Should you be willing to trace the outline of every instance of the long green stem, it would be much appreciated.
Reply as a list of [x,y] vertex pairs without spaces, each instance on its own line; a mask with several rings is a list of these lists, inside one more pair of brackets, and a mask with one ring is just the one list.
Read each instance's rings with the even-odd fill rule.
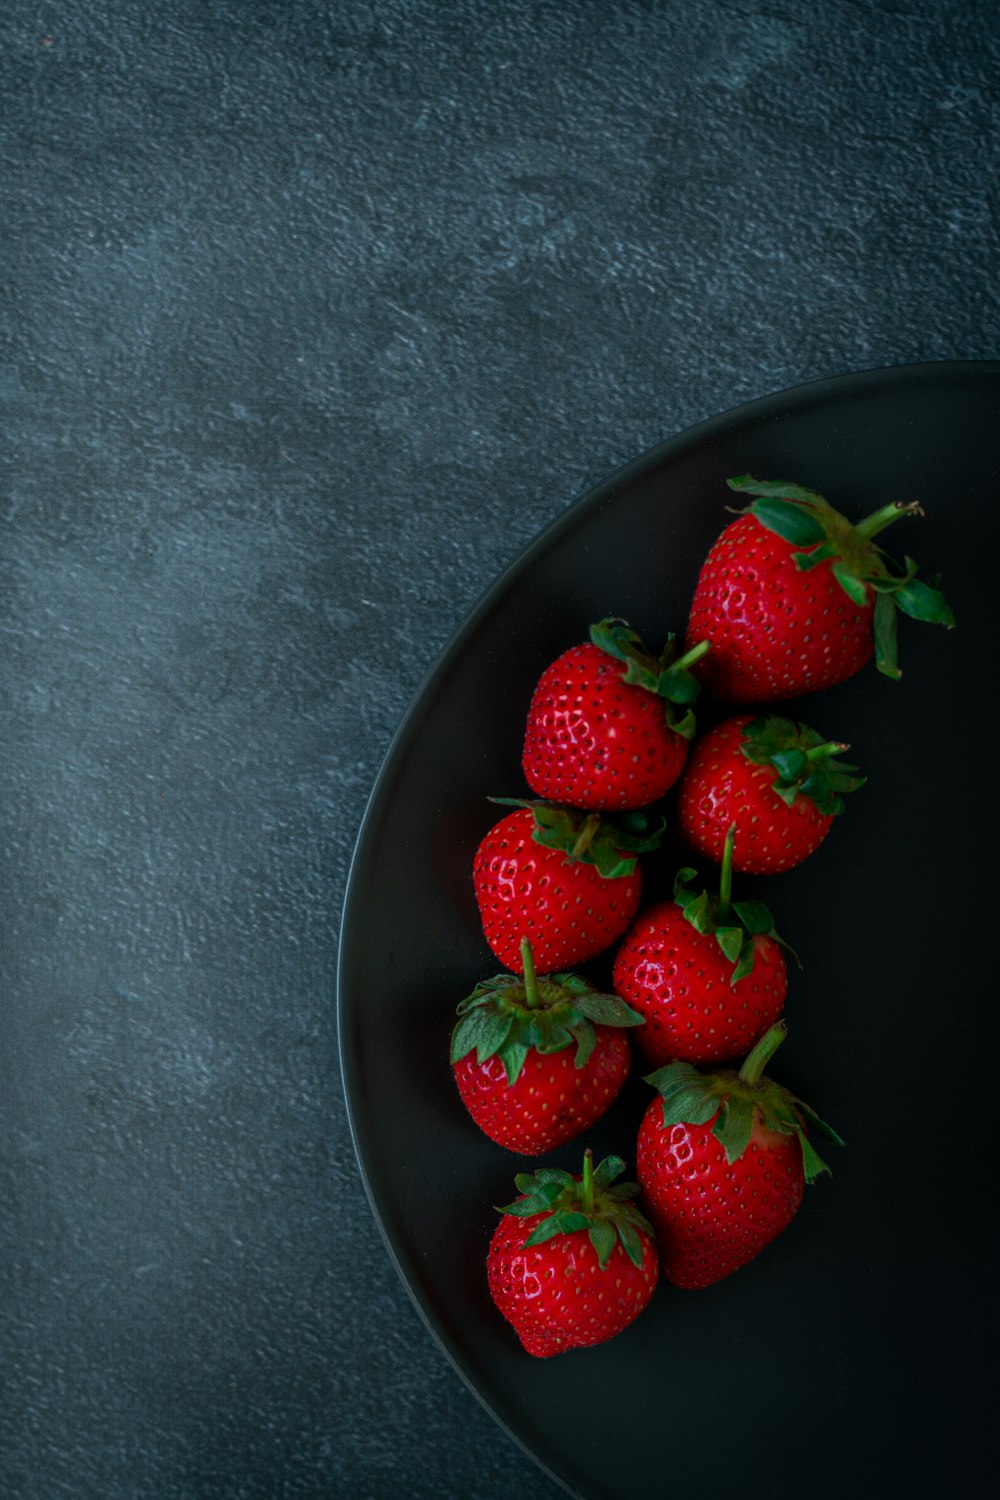
[[732,881],[732,870],[736,828],[736,824],[732,823],[727,831],[723,853],[720,880],[720,900],[717,919],[717,926],[727,926],[731,911]]
[[787,1035],[787,1030],[783,1022],[778,1022],[761,1037],[744,1061],[738,1072],[739,1080],[745,1084],[752,1086],[758,1083],[765,1067]]
[[591,844],[600,824],[600,815],[596,813],[590,813],[587,817],[569,855],[571,861],[581,858],[587,851]]
[[807,761],[811,762],[847,752],[850,748],[850,744],[839,742],[828,742],[814,747],[804,752]]
[[523,938],[520,944],[520,953],[522,962],[526,1003],[529,1007],[534,1008],[540,1004],[540,995],[532,950],[528,938]]
[[584,1158],[580,1197],[581,1211],[589,1216],[593,1211],[594,1203],[593,1156],[591,1148],[587,1148]]
[[920,515],[924,513],[917,502],[894,502],[881,508],[857,524],[855,529],[860,535],[869,540],[905,515]]
[[688,669],[704,656],[711,648],[711,641],[703,640],[694,646],[677,660],[671,664],[671,670]]

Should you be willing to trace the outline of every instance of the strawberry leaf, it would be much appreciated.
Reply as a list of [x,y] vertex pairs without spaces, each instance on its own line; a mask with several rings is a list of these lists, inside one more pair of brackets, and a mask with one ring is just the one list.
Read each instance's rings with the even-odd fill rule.
[[942,593],[937,589],[914,578],[901,586],[892,596],[897,607],[913,618],[950,627],[954,626],[954,617]]
[[749,975],[753,970],[755,958],[755,952],[752,939],[745,943],[734,966],[730,980],[730,985],[734,986],[741,980]]
[[650,1084],[661,1094],[664,1124],[669,1126],[678,1123],[705,1123],[713,1117],[719,1106],[719,1094],[712,1080],[690,1063],[678,1061],[666,1065],[645,1077],[645,1081]]
[[754,1105],[747,1097],[732,1093],[722,1104],[712,1132],[725,1150],[727,1161],[731,1164],[741,1157],[750,1141],[754,1119]]
[[727,485],[736,492],[752,494],[765,499],[780,499],[823,509],[830,509],[822,495],[815,491],[787,481],[759,481],[749,474],[728,479]]
[[714,934],[716,940],[724,955],[731,964],[737,964],[743,951],[746,934],[741,926],[733,927],[716,927]]
[[608,1189],[609,1195],[617,1201],[625,1201],[637,1197],[640,1190],[638,1184],[634,1183],[625,1183],[614,1186]]
[[[571,1174],[563,1169],[555,1168],[542,1168],[531,1174],[519,1174],[528,1182],[534,1181],[543,1184],[557,1184],[563,1187],[570,1187],[575,1179]],[[519,1177],[514,1180],[520,1185]]]
[[556,1217],[558,1232],[565,1233],[572,1233],[589,1228],[590,1220],[588,1215],[581,1210],[567,1207],[557,1211]]
[[575,1010],[593,1023],[623,1027],[630,1027],[645,1024],[645,1018],[629,1006],[616,994],[600,994],[589,990],[585,995],[575,996],[572,1003]]
[[750,508],[750,513],[764,526],[794,545],[802,547],[825,543],[826,533],[820,521],[800,503],[780,499],[760,498]]
[[602,842],[591,849],[589,862],[597,868],[599,874],[606,879],[614,879],[631,875],[635,868],[636,860],[621,855],[617,848],[607,843]]
[[811,1184],[821,1173],[830,1173],[830,1168],[819,1156],[811,1144],[804,1132],[797,1132],[802,1153],[804,1174],[807,1182]]
[[[593,1179],[596,1188],[609,1189],[611,1184],[625,1171],[625,1163],[621,1158],[613,1155],[604,1159],[594,1170]],[[638,1185],[634,1183],[623,1184],[613,1190],[615,1194],[624,1193],[633,1197],[638,1191]]]
[[852,568],[845,562],[838,562],[833,564],[832,571],[835,578],[849,598],[860,608],[866,607],[868,603],[868,594],[866,585],[854,572]]
[[643,1246],[639,1235],[633,1225],[625,1219],[617,1224],[618,1237],[629,1258],[636,1267],[641,1269],[643,1261]]
[[835,546],[831,543],[825,543],[807,552],[793,554],[793,561],[798,571],[803,572],[809,571],[837,555]]
[[545,1211],[549,1204],[532,1194],[517,1200],[497,1210],[502,1214],[515,1217],[529,1217],[536,1213]]
[[557,1211],[540,1223],[524,1241],[525,1248],[540,1244],[560,1234],[571,1233],[588,1227],[588,1220],[583,1214],[566,1211]]
[[710,935],[714,930],[714,921],[711,908],[711,897],[707,891],[703,891],[696,896],[690,897],[682,903],[685,917],[690,924],[702,935]]
[[452,1065],[473,1050],[477,1052],[477,1059],[481,1064],[502,1047],[514,1023],[513,1015],[504,1015],[496,1012],[479,1009],[465,1016],[452,1033],[451,1058]]
[[800,1099],[794,1099],[797,1111],[805,1120],[811,1129],[831,1143],[843,1146],[844,1142],[837,1132]]
[[531,1043],[539,1053],[548,1054],[563,1050],[570,1045],[573,1040],[577,1039],[577,1029],[585,1029],[588,1035],[588,1049],[592,1052],[594,1041],[593,1026],[588,1026],[583,1021],[567,1024],[553,1017],[547,1024],[536,1023],[534,1028],[535,1034]]
[[798,744],[786,750],[778,750],[771,757],[771,762],[778,771],[782,782],[794,782],[804,778],[809,773],[809,762],[804,750]]
[[616,1231],[614,1226],[606,1221],[600,1221],[589,1228],[589,1238],[598,1256],[598,1260],[601,1270],[605,1268],[616,1243]]
[[509,1040],[498,1049],[496,1054],[503,1064],[509,1086],[516,1083],[528,1054],[531,1049],[527,1043]]
[[596,1037],[593,1026],[582,1020],[569,1028],[569,1033],[577,1044],[574,1060],[574,1069],[580,1069],[584,1068],[593,1053]]
[[877,669],[890,678],[898,679],[902,676],[897,664],[897,633],[896,610],[890,595],[886,593],[879,593],[876,599],[873,624],[876,662]]
[[748,933],[753,936],[771,934],[774,929],[773,917],[764,903],[756,900],[733,902],[732,909]]
[[700,691],[700,683],[688,669],[674,665],[661,672],[657,682],[657,694],[676,704],[692,704],[697,698]]
[[639,666],[652,660],[650,654],[644,650],[640,636],[622,618],[610,616],[598,623],[590,625],[589,632],[591,642],[608,655],[626,664]]

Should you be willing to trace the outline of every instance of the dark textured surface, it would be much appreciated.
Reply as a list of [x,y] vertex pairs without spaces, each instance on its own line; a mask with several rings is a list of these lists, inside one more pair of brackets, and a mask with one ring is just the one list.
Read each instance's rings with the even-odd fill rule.
[[372,779],[405,706],[472,601],[543,523],[626,458],[710,412],[804,380],[882,364],[997,355],[1000,255],[992,192],[1000,32],[994,3],[764,3],[278,3],[7,2],[0,13],[2,549],[2,1129],[0,1171],[0,1492],[13,1497],[468,1497],[559,1494],[477,1405],[428,1336],[386,1257],[354,1165],[337,1072],[333,975],[346,867]]

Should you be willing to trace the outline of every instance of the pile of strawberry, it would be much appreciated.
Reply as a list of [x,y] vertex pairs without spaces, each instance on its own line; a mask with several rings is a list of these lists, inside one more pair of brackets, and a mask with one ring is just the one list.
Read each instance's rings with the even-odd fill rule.
[[[840,757],[848,746],[772,712],[736,712],[832,687],[859,671],[873,655],[881,672],[896,678],[896,611],[950,627],[953,618],[938,588],[920,581],[910,558],[900,570],[876,543],[878,533],[918,506],[890,504],[854,526],[815,491],[742,477],[728,484],[754,499],[718,537],[701,570],[681,652],[673,640],[655,657],[622,620],[604,620],[542,672],[529,708],[521,766],[533,797],[514,800],[477,849],[473,877],[485,938],[508,972],[481,982],[459,1008],[450,1057],[459,1092],[473,1120],[494,1142],[521,1155],[539,1156],[586,1132],[613,1104],[629,1075],[634,1047],[651,1070],[645,1077],[653,1091],[635,1142],[637,1183],[618,1183],[625,1163],[613,1156],[595,1166],[588,1148],[579,1177],[552,1166],[515,1177],[519,1197],[504,1209],[486,1260],[491,1295],[529,1353],[541,1357],[602,1342],[628,1326],[648,1304],[661,1277],[679,1288],[704,1288],[747,1263],[790,1223],[810,1182],[827,1169],[814,1147],[816,1138],[841,1144],[834,1130],[764,1071],[785,1035],[786,949],[763,902],[737,898],[732,877],[790,870],[816,851],[862,779]],[[643,906],[641,858],[659,845],[666,814],[672,816],[687,847],[718,873],[707,883],[690,867],[677,872],[671,899]],[[611,994],[571,970],[614,949]],[[692,706],[702,689],[729,715],[699,738]]]

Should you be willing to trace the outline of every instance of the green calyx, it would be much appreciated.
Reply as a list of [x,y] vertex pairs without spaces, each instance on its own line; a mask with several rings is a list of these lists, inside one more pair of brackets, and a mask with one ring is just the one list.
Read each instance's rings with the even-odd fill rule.
[[768,936],[793,952],[775,930],[772,914],[764,903],[754,900],[734,902],[731,897],[735,823],[728,830],[724,847],[718,893],[697,886],[697,872],[689,867],[680,870],[675,879],[673,891],[674,901],[683,911],[686,920],[702,935],[714,937],[721,950],[733,967],[730,983],[734,985],[752,971],[754,963],[754,939],[759,936]]
[[792,806],[800,795],[811,799],[820,813],[826,816],[840,815],[844,808],[843,796],[863,786],[866,779],[856,775],[858,768],[836,759],[838,754],[849,749],[849,745],[824,740],[817,732],[805,725],[774,715],[756,717],[742,731],[740,748],[744,756],[754,764],[771,767],[775,772],[771,788],[788,806]]
[[639,637],[623,619],[609,617],[590,627],[590,638],[593,644],[610,656],[625,664],[624,682],[644,689],[663,699],[666,721],[671,729],[686,739],[692,739],[696,732],[696,720],[691,706],[698,696],[701,685],[689,669],[709,651],[709,641],[702,641],[678,658],[675,635],[670,634],[659,656],[655,656],[644,648]]
[[547,1215],[525,1241],[525,1248],[541,1244],[557,1235],[586,1231],[598,1257],[600,1269],[606,1268],[616,1242],[620,1243],[634,1265],[641,1269],[643,1262],[643,1247],[640,1232],[655,1239],[651,1225],[633,1201],[639,1194],[638,1184],[630,1182],[613,1185],[624,1170],[624,1161],[611,1155],[594,1168],[592,1153],[588,1148],[585,1154],[582,1176],[578,1179],[562,1169],[544,1168],[532,1174],[517,1174],[515,1182],[521,1197],[497,1212],[518,1217],[526,1217],[540,1213]]
[[644,1024],[644,1019],[615,994],[598,993],[587,981],[569,972],[537,978],[530,945],[526,938],[520,945],[524,979],[506,973],[483,981],[456,1007],[459,1020],[452,1034],[450,1061],[453,1065],[474,1050],[480,1064],[495,1055],[501,1058],[509,1085],[515,1084],[530,1050],[549,1055],[575,1044],[574,1068],[582,1069],[590,1059],[596,1041],[595,1026],[630,1027]]
[[541,800],[493,797],[491,801],[498,804],[531,809],[534,817],[533,839],[542,846],[563,852],[570,863],[581,862],[593,865],[604,878],[618,878],[631,875],[636,867],[636,855],[657,849],[666,825],[663,818],[654,819],[639,810],[616,813],[588,813]]
[[910,557],[904,557],[903,571],[874,541],[875,536],[904,516],[925,514],[916,502],[894,502],[881,508],[854,526],[817,492],[784,481],[763,482],[745,474],[726,481],[732,490],[756,497],[745,513],[753,514],[760,523],[802,550],[794,554],[795,565],[803,572],[829,561],[835,578],[853,603],[864,608],[874,596],[874,627],[876,665],[887,677],[898,678],[901,674],[897,663],[896,610],[917,619],[953,628],[955,620],[945,598],[935,583],[925,583],[917,577],[918,566]]
[[645,1080],[662,1095],[664,1126],[682,1123],[701,1125],[715,1119],[712,1131],[723,1147],[729,1165],[740,1158],[749,1144],[756,1119],[767,1129],[798,1137],[806,1182],[812,1183],[819,1174],[831,1171],[812,1145],[809,1132],[837,1145],[844,1145],[840,1136],[805,1103],[762,1073],[764,1068],[788,1032],[781,1021],[764,1034],[739,1069],[704,1072],[686,1062],[673,1062],[646,1076]]

